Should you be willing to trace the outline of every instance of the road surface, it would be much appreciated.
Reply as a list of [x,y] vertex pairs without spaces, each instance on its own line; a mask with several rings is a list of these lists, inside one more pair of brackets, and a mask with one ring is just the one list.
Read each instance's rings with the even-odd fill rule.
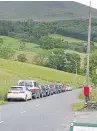
[[0,131],[67,131],[69,127],[70,122],[72,122],[74,118],[74,113],[71,108],[73,103],[76,101],[77,97],[78,94],[80,90],[76,90],[76,91],[67,92],[59,94],[54,95],[40,99],[30,101],[26,102],[12,102],[8,103],[5,105],[0,107]]

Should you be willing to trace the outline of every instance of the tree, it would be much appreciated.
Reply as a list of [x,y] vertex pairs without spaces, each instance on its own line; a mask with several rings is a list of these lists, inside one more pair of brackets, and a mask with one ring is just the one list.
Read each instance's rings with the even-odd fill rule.
[[24,41],[22,39],[20,42],[20,49],[23,50],[25,49],[25,45],[26,46]]
[[97,52],[95,51],[90,57],[90,76],[92,81],[96,86],[97,84],[97,76],[96,72],[97,66]]
[[26,62],[27,60],[26,55],[24,54],[19,54],[17,57],[18,61],[22,62]]
[[3,45],[0,47],[0,57],[5,59],[9,59],[9,58],[13,57],[13,56],[15,53],[16,52],[7,46]]

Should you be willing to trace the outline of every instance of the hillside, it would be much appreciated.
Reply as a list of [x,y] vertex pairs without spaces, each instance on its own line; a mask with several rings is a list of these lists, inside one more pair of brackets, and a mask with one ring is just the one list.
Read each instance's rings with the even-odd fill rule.
[[[52,69],[43,67],[30,64],[22,63],[14,61],[4,60],[6,59],[0,59],[0,82],[1,80],[0,85],[0,89],[2,89],[2,90],[7,88],[11,86],[12,85],[16,84],[17,80],[22,79],[33,79],[38,80],[39,83],[44,83],[60,81],[66,83],[71,83],[75,85],[76,84],[75,75],[75,74],[68,73]],[[78,82],[79,84],[83,84],[84,80],[84,77],[82,76],[78,76]]]
[[[29,19],[29,18],[35,20],[43,20],[41,21],[50,20],[62,20],[80,18],[89,16],[88,15],[88,6],[86,6],[82,4],[76,2],[70,1],[64,1],[66,2],[60,1],[28,1],[19,2],[7,1],[0,1],[0,19],[18,20],[22,20]],[[97,10],[92,8],[91,10],[92,16],[93,18],[97,18]]]
[[[39,45],[38,45],[34,43],[30,43],[26,42],[25,45],[26,46],[25,50],[21,51],[23,50],[19,50],[20,45],[20,41],[17,39],[5,36],[0,36],[0,38],[3,38],[4,44],[9,46],[11,48],[15,50],[15,54],[13,58],[11,59],[13,60],[18,58],[16,57],[20,54],[25,54],[29,63],[32,63],[34,56],[38,55],[36,54],[50,53],[54,50],[52,49],[53,50],[48,50],[40,48]],[[63,41],[73,42],[77,43],[77,44],[84,41],[82,41],[82,40],[69,37],[59,35],[55,34],[53,34],[49,35],[49,36],[53,37],[57,39],[57,38],[61,38],[65,40]],[[79,54],[82,60],[82,64],[83,66],[83,62],[85,55],[84,53],[80,53],[72,50],[65,50],[65,52],[74,53],[75,53]]]

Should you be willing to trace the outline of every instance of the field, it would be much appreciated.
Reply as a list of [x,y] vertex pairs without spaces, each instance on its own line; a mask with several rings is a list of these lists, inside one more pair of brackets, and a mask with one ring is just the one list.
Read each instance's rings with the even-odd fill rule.
[[[30,64],[24,63],[13,61],[8,60],[0,59],[0,93],[2,93],[1,97],[2,96],[4,92],[5,95],[5,93],[9,87],[16,84],[19,79],[34,79],[38,81],[38,83],[53,83],[59,81],[65,83],[73,83],[71,84],[76,85],[76,79],[75,74],[68,73],[52,69],[43,67]],[[78,76],[78,82],[79,84],[83,84],[84,80],[84,77],[82,76]]]
[[60,38],[65,40],[63,41],[69,41],[67,42],[73,43],[73,42],[77,43],[80,42],[78,43],[83,42],[85,42],[79,39],[68,37],[57,34],[50,34],[49,36],[53,37],[54,38]]

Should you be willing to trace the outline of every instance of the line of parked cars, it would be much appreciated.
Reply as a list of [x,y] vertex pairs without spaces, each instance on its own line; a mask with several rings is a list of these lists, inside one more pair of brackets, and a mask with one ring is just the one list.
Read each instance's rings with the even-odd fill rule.
[[63,93],[61,92],[71,91],[72,89],[71,85],[70,84],[66,85],[63,84],[59,82],[51,85],[43,84],[45,85],[38,85],[36,81],[34,80],[20,80],[18,81],[16,86],[12,86],[9,90],[7,95],[7,99],[8,101],[13,100],[22,100],[26,101],[30,99],[30,101],[33,97],[35,99],[49,96],[54,94]]

